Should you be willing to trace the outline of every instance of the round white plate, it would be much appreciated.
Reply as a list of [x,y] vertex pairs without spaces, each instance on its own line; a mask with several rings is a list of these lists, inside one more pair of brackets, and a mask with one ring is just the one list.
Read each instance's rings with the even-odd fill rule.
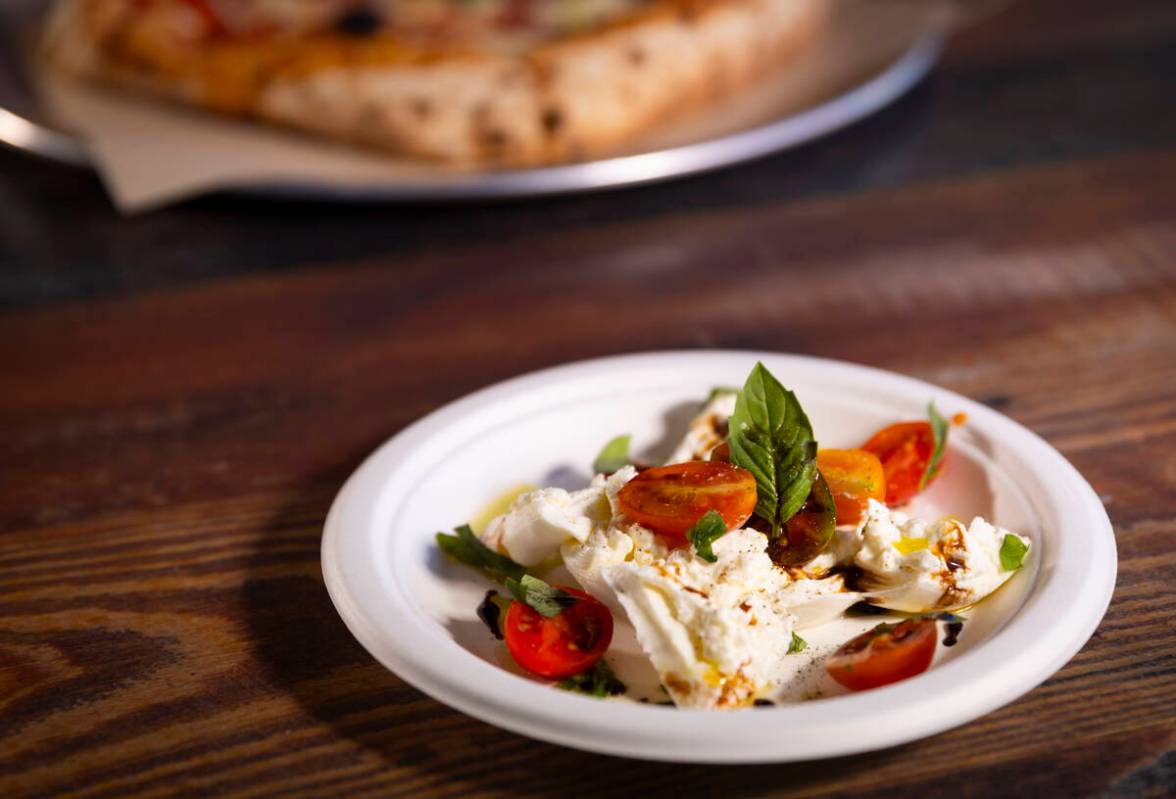
[[[802,54],[748,90],[722,99],[708,111],[677,118],[632,142],[628,150],[590,161],[534,168],[471,171],[366,151],[328,147],[261,126],[241,126],[209,116],[177,113],[165,106],[120,100],[111,110],[132,128],[157,127],[169,146],[159,149],[99,147],[108,157],[103,169],[126,169],[123,158],[132,157],[136,175],[150,170],[155,158],[169,164],[177,147],[197,159],[218,159],[220,152],[208,152],[204,135],[221,142],[231,129],[238,151],[265,153],[265,178],[254,178],[255,162],[245,176],[216,185],[250,194],[293,199],[327,199],[341,201],[441,201],[552,195],[655,182],[725,167],[810,142],[873,114],[908,92],[929,72],[942,50],[956,10],[947,0],[927,0],[884,7],[867,0],[830,0],[830,22]],[[63,127],[39,91],[32,60],[19,57],[30,48],[46,4],[41,0],[12,0],[0,4],[0,45],[7,44],[8,58],[0,47],[0,144],[81,167],[95,162],[83,138]],[[208,189],[204,170],[196,182]],[[112,151],[123,155],[110,161]]]
[[[1022,695],[1054,673],[1076,653],[1097,627],[1112,594],[1117,553],[1109,520],[1091,487],[1059,453],[1027,429],[977,402],[917,380],[847,363],[772,353],[713,351],[640,354],[583,362],[526,375],[477,392],[422,418],[378,449],[343,486],[326,520],[321,559],[327,588],[347,627],[374,657],[418,689],[479,719],[539,739],[603,753],[670,761],[730,763],[791,761],[841,755],[892,746],[966,723]],[[588,466],[604,441],[630,431],[636,452],[656,453],[715,385],[740,385],[757,359],[797,393],[823,446],[854,446],[885,423],[923,416],[931,399],[944,414],[966,412],[968,424],[952,431],[948,468],[911,509],[924,518],[947,512],[966,518],[975,513],[1033,538],[1031,557],[1010,583],[975,609],[959,644],[923,675],[882,689],[789,705],[729,712],[681,710],[618,700],[600,700],[561,691],[502,668],[502,652],[473,613],[488,583],[472,570],[446,561],[435,548],[434,533],[466,522],[501,492],[520,483],[588,478]]]

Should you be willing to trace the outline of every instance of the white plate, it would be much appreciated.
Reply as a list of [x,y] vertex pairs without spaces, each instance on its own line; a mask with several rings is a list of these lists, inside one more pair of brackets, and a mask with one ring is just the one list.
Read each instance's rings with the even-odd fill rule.
[[[920,381],[852,364],[781,354],[715,351],[642,354],[577,363],[515,378],[458,400],[415,423],[378,449],[345,484],[326,519],[321,560],[327,588],[344,622],[370,653],[408,682],[437,699],[490,723],[542,740],[609,754],[671,761],[736,763],[792,761],[841,755],[896,745],[968,722],[1024,694],[1064,665],[1094,632],[1109,602],[1117,571],[1112,526],[1093,490],[1062,456],[1032,432],[977,402]],[[498,647],[475,617],[474,609],[488,585],[472,570],[448,562],[435,550],[434,533],[465,522],[494,497],[511,486],[574,470],[587,480],[587,466],[603,442],[621,432],[632,432],[636,451],[650,450],[676,429],[713,385],[740,385],[757,358],[799,395],[823,446],[852,446],[886,423],[922,416],[930,399],[944,412],[966,412],[969,423],[953,431],[949,466],[913,509],[918,515],[977,513],[1033,538],[1032,557],[1007,586],[976,608],[958,647],[923,675],[882,689],[766,709],[725,712],[691,711],[572,695],[502,669]]]

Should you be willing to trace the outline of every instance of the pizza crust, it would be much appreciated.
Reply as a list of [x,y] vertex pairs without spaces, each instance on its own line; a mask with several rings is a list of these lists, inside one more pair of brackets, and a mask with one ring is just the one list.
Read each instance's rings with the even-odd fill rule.
[[523,55],[419,51],[383,37],[358,40],[336,35],[293,38],[263,44],[227,41],[205,49],[179,46],[134,16],[133,0],[61,0],[45,36],[49,60],[72,73],[146,91],[223,112],[247,115],[325,136],[468,167],[535,166],[608,155],[667,116],[700,107],[712,98],[740,89],[792,55],[811,38],[825,16],[824,0],[660,0],[598,31],[553,41]]
[[595,156],[622,146],[626,140],[668,115],[686,112],[716,97],[738,90],[793,54],[811,38],[821,19],[822,4],[809,0],[728,0],[719,2],[665,4],[659,13],[593,37],[563,43],[541,50],[536,57],[545,80],[542,96],[546,113],[555,115],[562,123],[549,142],[551,157],[560,160]]
[[537,164],[546,161],[546,145],[541,129],[537,82],[532,71],[511,58],[467,57],[389,66],[330,68],[299,77],[279,78],[266,87],[258,101],[257,112],[262,118],[334,137],[423,157],[463,164]]

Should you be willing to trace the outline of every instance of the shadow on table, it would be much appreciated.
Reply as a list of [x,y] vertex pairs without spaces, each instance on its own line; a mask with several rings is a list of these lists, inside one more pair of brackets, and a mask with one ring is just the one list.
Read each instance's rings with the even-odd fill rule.
[[286,734],[282,754],[299,751],[298,760],[273,766],[273,778],[286,786],[315,795],[333,795],[370,789],[382,794],[438,795],[505,794],[520,796],[633,794],[671,791],[682,796],[750,796],[772,788],[816,787],[833,779],[841,786],[856,772],[866,773],[893,755],[885,752],[830,761],[751,767],[688,766],[645,762],[586,753],[525,738],[493,727],[433,701],[382,667],[354,640],[335,611],[324,586],[319,561],[320,530],[339,478],[333,478],[285,507],[266,528],[262,548],[253,556],[245,586],[246,615],[255,652],[272,690],[293,696],[306,714],[283,725]]

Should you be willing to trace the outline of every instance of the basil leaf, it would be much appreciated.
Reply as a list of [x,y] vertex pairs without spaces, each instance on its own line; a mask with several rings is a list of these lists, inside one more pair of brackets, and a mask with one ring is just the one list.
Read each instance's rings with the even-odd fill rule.
[[1029,547],[1017,536],[1010,533],[1004,537],[999,553],[1002,569],[1006,571],[1014,571],[1022,566]]
[[617,677],[605,661],[601,659],[590,669],[562,680],[556,684],[560,689],[577,692],[600,698],[612,695],[618,695],[626,692],[627,688]]
[[807,647],[807,642],[796,633],[793,632],[790,644],[786,654],[792,654],[804,651]]
[[577,602],[578,598],[531,575],[524,574],[520,579],[508,578],[505,583],[507,590],[519,601],[527,605],[545,617],[556,617],[562,610]]
[[739,389],[735,387],[723,386],[717,386],[712,388],[706,399],[705,404],[708,405],[720,396],[735,394],[739,394]]
[[713,553],[712,546],[713,542],[728,532],[727,525],[721,514],[714,510],[708,510],[686,533],[686,538],[692,544],[697,555],[704,560],[712,563],[717,561],[717,556]]
[[495,552],[484,545],[466,524],[455,528],[456,536],[438,532],[435,537],[439,548],[447,555],[460,563],[487,571],[497,580],[509,578],[519,579],[525,575],[525,568],[508,557]]
[[757,482],[757,503],[755,514],[770,523],[769,537],[779,537],[783,524],[799,510],[809,496],[814,478],[817,447],[810,422],[793,392],[786,389],[761,363],[757,363],[738,396],[735,411],[729,421],[730,432],[728,440],[732,463],[751,472]]
[[463,564],[476,568],[484,568],[484,562],[477,551],[465,541],[456,536],[438,532],[435,537],[439,547],[446,555]]
[[629,450],[631,435],[625,434],[611,439],[602,449],[593,462],[593,471],[598,474],[614,473],[630,462]]
[[783,462],[789,464],[778,477],[781,488],[779,515],[781,523],[785,523],[795,516],[807,500],[815,484],[817,446],[816,442],[811,440],[789,450]]
[[944,453],[950,425],[937,411],[933,401],[928,406],[928,414],[933,433],[934,441],[933,451],[919,483],[919,490],[922,491],[937,470]]

